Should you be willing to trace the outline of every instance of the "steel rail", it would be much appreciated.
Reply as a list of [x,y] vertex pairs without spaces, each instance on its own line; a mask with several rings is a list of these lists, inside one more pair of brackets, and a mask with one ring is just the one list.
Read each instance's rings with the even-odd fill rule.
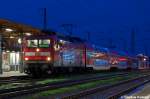
[[29,86],[21,87],[8,89],[0,90],[0,98],[4,99],[6,98],[20,96],[26,94],[36,93],[42,91],[50,90],[58,88],[65,87],[73,85],[85,83],[94,81],[99,80],[103,80],[118,76],[124,76],[129,74],[129,71],[127,74],[127,72],[125,73],[121,73],[108,75],[102,76],[93,77],[85,78],[74,80],[68,80],[54,83],[44,84],[35,85],[31,86],[33,85]]
[[[106,90],[116,87],[117,90],[118,88],[117,86],[123,85],[129,83],[130,83],[134,84],[131,82],[133,82],[137,80],[141,80],[146,78],[146,80],[145,80],[139,84],[135,85],[135,86],[133,85],[133,87],[127,88],[130,86],[126,86],[126,90],[121,91],[117,93],[113,93],[113,94],[104,98],[104,97],[98,97],[101,99],[117,99],[117,98],[125,93],[129,92],[130,91],[135,88],[137,88],[137,87],[150,81],[150,75],[148,74],[149,75],[145,75],[141,77],[138,77],[124,81],[122,81],[118,83],[108,85],[104,86],[102,86],[98,87],[85,90],[75,93],[72,94],[67,96],[62,97],[62,99],[75,99],[80,98],[82,97],[84,99],[83,97],[88,97],[88,96],[96,93],[100,93],[101,94],[101,92],[105,91],[106,93],[110,93]],[[112,93],[114,90],[113,88]],[[118,87],[121,88],[123,87]],[[102,95],[103,96],[103,93]]]

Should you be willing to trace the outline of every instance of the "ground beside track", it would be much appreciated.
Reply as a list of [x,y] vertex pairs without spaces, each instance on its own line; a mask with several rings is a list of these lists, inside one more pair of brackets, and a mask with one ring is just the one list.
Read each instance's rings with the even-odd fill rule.
[[51,98],[55,99],[59,99],[63,96],[76,92],[90,88],[96,87],[98,86],[102,86],[115,83],[125,80],[135,77],[139,76],[137,75],[139,74],[132,74],[131,76],[131,74],[127,77],[116,77],[105,80],[97,81],[92,82],[78,85],[76,85],[68,87],[55,89],[54,90],[44,91],[39,93],[28,95],[21,97],[16,98],[19,99],[19,98],[26,99],[44,99],[42,98],[47,99],[53,99]]
[[132,91],[128,94],[120,97],[120,99],[150,99],[150,82],[144,85],[139,87]]

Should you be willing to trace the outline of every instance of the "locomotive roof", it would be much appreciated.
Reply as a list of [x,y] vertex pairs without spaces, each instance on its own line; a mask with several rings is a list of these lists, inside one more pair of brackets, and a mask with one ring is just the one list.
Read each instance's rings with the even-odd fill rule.
[[40,39],[41,38],[42,39],[54,36],[55,36],[59,37],[57,38],[60,39],[71,42],[76,43],[84,43],[85,41],[78,37],[67,36],[59,35],[35,35],[33,36],[27,36],[26,38],[30,39],[34,39],[35,38]]
[[92,46],[94,49],[104,53],[108,53],[109,51],[109,49],[104,47],[93,45]]
[[78,37],[68,36],[69,35],[65,36],[62,36],[58,35],[58,38],[64,40],[75,43],[84,43],[85,41]]

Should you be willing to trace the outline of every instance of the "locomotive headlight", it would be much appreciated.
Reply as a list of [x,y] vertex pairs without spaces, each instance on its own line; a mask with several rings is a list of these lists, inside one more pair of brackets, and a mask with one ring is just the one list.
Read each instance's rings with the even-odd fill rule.
[[35,50],[38,52],[41,50],[38,48]]
[[26,61],[29,60],[27,57],[25,59]]
[[50,61],[52,59],[49,57],[47,57],[47,61]]

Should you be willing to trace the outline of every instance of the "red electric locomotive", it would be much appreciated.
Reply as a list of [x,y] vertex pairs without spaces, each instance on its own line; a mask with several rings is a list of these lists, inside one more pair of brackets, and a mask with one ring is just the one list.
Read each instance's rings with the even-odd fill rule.
[[[25,37],[24,42],[23,50],[24,54],[24,69],[26,73],[34,75],[44,74],[45,73],[50,74],[54,72],[60,72],[77,71],[85,69],[86,52],[84,51],[88,50],[88,48],[84,41],[78,38],[66,36],[67,37],[60,37],[55,35],[47,36],[43,35],[45,36],[40,35],[42,36],[35,36]],[[90,48],[89,49],[90,51]]]

